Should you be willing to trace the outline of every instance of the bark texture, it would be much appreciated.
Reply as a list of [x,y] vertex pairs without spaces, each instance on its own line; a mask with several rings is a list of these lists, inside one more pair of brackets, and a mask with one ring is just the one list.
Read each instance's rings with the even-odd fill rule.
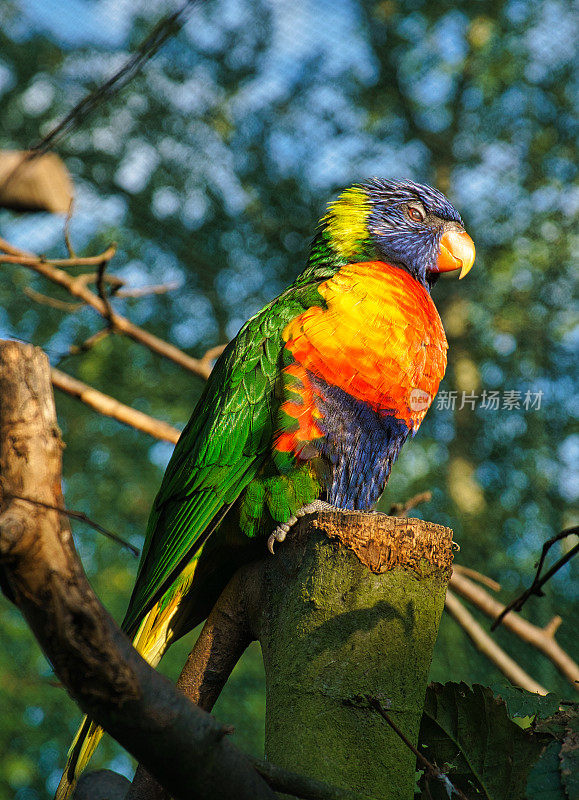
[[61,513],[17,497],[63,507],[61,488],[61,444],[53,401],[48,360],[39,349],[10,340],[0,343],[0,559],[3,589],[17,603],[61,681],[79,705],[149,769],[175,798],[264,798],[276,797],[248,760],[228,740],[225,729],[208,714],[191,703],[170,682],[150,668],[137,653],[96,598],[77,558],[66,518]]

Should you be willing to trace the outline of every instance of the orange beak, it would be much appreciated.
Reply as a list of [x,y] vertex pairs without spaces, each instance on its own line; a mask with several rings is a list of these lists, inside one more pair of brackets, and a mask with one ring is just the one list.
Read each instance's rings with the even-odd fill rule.
[[435,271],[442,272],[452,271],[457,269],[461,269],[459,279],[461,279],[469,272],[473,265],[475,258],[475,248],[474,243],[470,236],[464,231],[451,230],[444,233],[440,241],[440,249]]

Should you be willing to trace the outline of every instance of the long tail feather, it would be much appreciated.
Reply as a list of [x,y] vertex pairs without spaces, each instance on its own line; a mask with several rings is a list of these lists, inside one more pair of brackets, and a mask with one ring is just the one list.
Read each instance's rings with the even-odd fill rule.
[[66,767],[56,792],[55,800],[68,800],[71,796],[79,776],[86,767],[96,748],[104,732],[102,728],[85,716],[79,728],[68,753]]
[[[134,647],[147,661],[152,667],[156,667],[173,637],[172,621],[183,597],[190,585],[197,561],[193,560],[185,569],[178,580],[144,618],[133,641]],[[66,766],[55,796],[55,800],[70,800],[79,776],[84,770],[97,747],[104,732],[102,728],[85,716],[68,753]]]

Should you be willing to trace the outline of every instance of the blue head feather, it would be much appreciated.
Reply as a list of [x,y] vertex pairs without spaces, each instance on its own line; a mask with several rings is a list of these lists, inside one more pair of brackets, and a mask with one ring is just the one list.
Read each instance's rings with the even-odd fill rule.
[[[397,264],[405,268],[426,286],[431,286],[438,274],[432,271],[438,256],[440,239],[444,231],[450,228],[463,229],[464,225],[459,213],[445,196],[435,188],[408,180],[395,181],[376,178],[361,185],[368,197],[371,209],[366,221],[370,238],[378,256],[387,262]],[[427,217],[422,221],[415,221],[408,216],[408,205],[421,204]]]

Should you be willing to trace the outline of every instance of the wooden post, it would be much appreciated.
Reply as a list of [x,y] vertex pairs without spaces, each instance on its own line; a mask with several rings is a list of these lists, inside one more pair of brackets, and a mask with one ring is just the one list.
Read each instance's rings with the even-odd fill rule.
[[[266,672],[266,756],[271,765],[338,787],[330,791],[299,796],[337,797],[340,789],[378,800],[412,800],[416,758],[371,705],[366,697],[376,697],[398,726],[416,746],[429,669],[452,562],[452,530],[429,522],[353,512],[335,512],[307,516],[276,549],[275,556],[267,555],[237,572],[217,602],[183,669],[178,685],[191,700],[210,711],[237,660],[253,638],[261,642]],[[141,768],[126,799],[168,800],[169,795]],[[271,785],[281,792],[291,784],[287,779]]]

